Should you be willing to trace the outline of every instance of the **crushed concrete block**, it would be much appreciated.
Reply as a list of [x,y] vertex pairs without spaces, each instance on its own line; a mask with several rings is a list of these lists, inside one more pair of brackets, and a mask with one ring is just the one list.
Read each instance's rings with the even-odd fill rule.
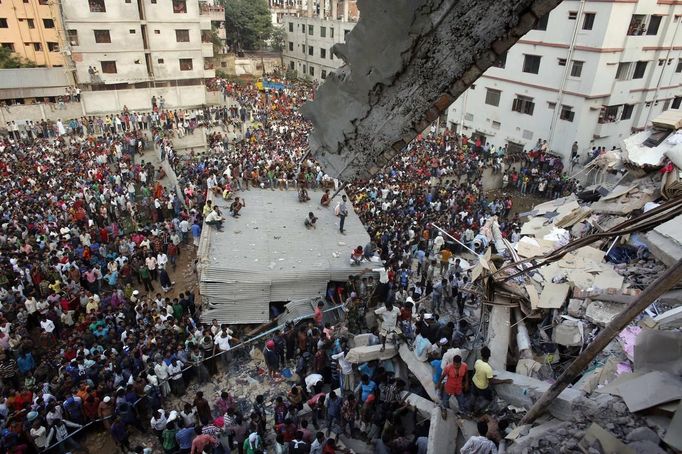
[[555,343],[565,346],[579,346],[583,344],[583,338],[581,326],[580,327],[581,321],[564,320],[556,326],[553,332],[552,337]]
[[402,344],[399,349],[399,354],[401,358],[415,377],[418,379],[431,399],[435,401],[439,401],[439,397],[433,382],[433,372],[432,368],[428,362],[423,362],[418,360],[414,352],[409,349],[406,344]]
[[398,351],[395,345],[387,343],[383,352],[381,350],[382,346],[378,345],[357,347],[350,349],[346,357],[347,361],[356,364],[376,360],[383,360],[390,359],[397,355]]
[[596,443],[599,447],[599,452],[605,454],[635,454],[635,451],[620,441],[616,437],[596,423],[592,423],[592,424],[585,433],[585,437],[581,440],[580,445],[584,450],[583,452],[590,452],[590,448]]
[[583,299],[575,298],[571,298],[568,305],[567,310],[568,314],[574,317],[580,318],[584,316],[586,305],[585,301]]
[[[656,444],[647,440],[642,441],[638,441],[627,444],[626,447],[636,454],[667,454],[667,452],[661,448]],[[616,453],[620,454],[620,452]]]
[[[537,379],[509,372],[495,370],[495,377],[499,379],[512,379],[514,383],[494,385],[498,396],[506,402],[514,406],[529,409],[537,399],[548,390],[551,384]],[[574,407],[584,396],[583,392],[570,388],[566,388],[558,397],[554,399],[548,408],[549,413],[556,418],[567,421],[572,420]]]
[[354,336],[350,342],[352,347],[356,347],[367,346],[377,340],[377,336],[371,333],[365,333],[359,334]]
[[627,433],[626,438],[627,442],[642,441],[651,441],[657,445],[660,443],[660,439],[658,435],[654,431],[647,427],[638,427],[633,429]]
[[592,301],[592,303],[587,306],[585,313],[585,318],[591,322],[602,326],[606,326],[617,316],[628,307],[621,304],[598,301]]
[[532,453],[537,446],[540,440],[546,440],[549,435],[561,429],[570,429],[573,423],[565,422],[556,419],[552,419],[544,423],[528,429],[529,425],[521,426],[522,429],[517,436],[512,436],[515,430],[506,439],[513,439],[513,444],[507,447],[507,454],[525,454]]
[[457,419],[455,413],[449,410],[447,412],[447,419],[443,419],[440,408],[433,408],[431,413],[427,449],[427,454],[448,453],[455,453],[457,435]]

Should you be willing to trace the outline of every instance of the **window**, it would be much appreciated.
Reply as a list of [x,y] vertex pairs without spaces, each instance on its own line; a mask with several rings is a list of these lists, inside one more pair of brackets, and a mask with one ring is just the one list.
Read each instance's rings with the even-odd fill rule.
[[293,51],[294,45],[293,47],[293,42],[288,42],[288,45],[289,51]]
[[329,51],[329,59],[332,60],[334,59],[334,55],[332,51],[332,48],[330,48]]
[[101,63],[101,67],[102,73],[109,74],[113,74],[117,73],[116,61],[102,61]]
[[59,46],[57,42],[48,42],[46,43],[49,51],[52,52],[59,52]]
[[669,109],[670,105],[670,99],[666,99],[663,106],[662,111],[665,111]]
[[556,107],[556,103],[554,102],[548,102],[548,107],[550,110],[554,110]]
[[549,13],[548,13],[539,18],[539,19],[535,26],[534,25],[533,30],[546,31],[547,29]]
[[584,16],[582,27],[583,30],[592,30],[593,28],[594,23],[596,14],[594,13],[585,13]]
[[288,23],[289,28],[289,32],[293,32],[293,23],[291,22]]
[[526,54],[524,57],[523,67],[522,71],[528,73],[539,74],[539,68],[540,64],[541,56]]
[[313,35],[314,33],[314,27],[313,25],[309,25],[308,28],[308,33],[309,35]]
[[35,27],[35,23],[33,19],[27,19],[27,25],[29,29],[34,29]]
[[324,38],[325,36],[326,38],[326,27],[322,26],[320,28],[320,37]]
[[305,34],[306,32],[306,26],[305,24],[301,24],[302,29],[302,33]]
[[10,50],[12,52],[16,51],[13,43],[1,43],[1,46],[6,49]]
[[348,33],[350,33],[350,30],[346,29],[344,29],[344,39],[345,37]]
[[37,42],[32,44],[35,51],[42,51],[42,48],[41,43]]
[[94,35],[96,44],[97,43],[111,43],[110,33],[109,30],[94,30]]
[[164,59],[162,58],[158,58],[157,61],[158,64],[164,64]]
[[304,43],[302,46],[302,51],[304,55],[306,52],[306,46]]
[[671,108],[674,109],[679,109],[682,102],[682,97],[675,97],[672,103]]
[[156,29],[154,30],[154,34],[158,34],[156,35],[160,34],[160,30]]
[[500,55],[498,59],[493,63],[493,66],[504,69],[506,65],[507,54],[506,50],[502,55]]
[[534,110],[534,106],[533,99],[525,96],[517,95],[513,102],[512,111],[514,111],[532,116]]
[[654,15],[650,17],[650,18],[646,34],[649,35],[657,35],[662,18],[663,17],[658,15]]
[[495,89],[487,88],[486,96],[485,101],[486,104],[494,106],[499,106],[501,94],[501,91]]
[[88,0],[88,1],[90,12],[106,12],[105,0]]
[[8,28],[8,23],[6,18],[0,18],[0,28]]
[[173,12],[177,14],[178,13],[187,13],[187,9],[186,0],[174,0],[172,1],[173,7]]
[[129,33],[132,34],[136,34],[136,30],[134,29],[129,29]]
[[575,113],[570,106],[566,106],[562,105],[560,113],[560,119],[566,121],[573,122]]
[[325,70],[321,70],[321,79],[326,79],[327,75],[327,71]]
[[324,48],[320,48],[320,58],[325,59],[326,57],[326,49]]
[[622,62],[624,63],[619,63],[616,74],[616,80],[627,80],[629,77],[630,69],[633,63],[629,62]]
[[493,129],[499,130],[501,127],[501,123],[498,121],[492,121],[491,125]]
[[43,19],[43,24],[44,28],[48,29],[55,28],[54,20],[52,19]]
[[570,11],[568,14],[568,19],[571,20],[576,20],[577,18],[577,11]]
[[67,30],[67,35],[69,42],[71,46],[79,46],[79,43],[78,34],[77,30]]
[[643,35],[646,29],[646,16],[644,15],[632,14],[631,21],[626,34],[630,36]]
[[293,61],[291,61],[289,67],[291,70],[295,70],[295,66]]
[[176,42],[190,42],[189,30],[187,29],[177,29],[175,30],[176,34]]
[[559,58],[558,61],[558,65],[561,66],[566,66],[567,62],[567,59],[565,58]]
[[635,79],[639,79],[643,78],[647,67],[648,62],[644,61],[638,61],[635,65],[635,67],[632,78]]
[[314,76],[315,74],[314,67],[312,66],[309,67],[309,72],[310,76]]
[[183,71],[191,71],[193,68],[193,62],[191,58],[182,59],[182,57],[179,61],[180,70]]
[[334,28],[332,27],[330,27],[330,38],[334,38]]
[[308,46],[308,54],[311,56],[315,55],[314,54],[314,47],[312,46]]
[[626,120],[631,118],[634,110],[634,105],[625,104],[624,106],[623,104],[623,110],[621,116],[621,120]]
[[681,73],[682,71],[682,58],[679,58],[678,61],[675,71],[677,73]]
[[583,61],[577,61],[573,60],[572,63],[571,71],[570,76],[578,78],[581,77],[583,67],[584,63]]
[[[307,67],[304,63],[303,65],[303,74],[305,75],[307,71],[306,72],[307,68]],[[300,63],[299,64],[300,66]]]

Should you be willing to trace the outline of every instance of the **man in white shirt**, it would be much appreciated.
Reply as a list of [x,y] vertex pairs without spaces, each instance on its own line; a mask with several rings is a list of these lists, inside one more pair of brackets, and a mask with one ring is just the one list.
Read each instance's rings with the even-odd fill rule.
[[396,345],[396,336],[401,334],[401,331],[398,325],[398,319],[400,312],[398,308],[394,307],[390,301],[386,301],[384,307],[375,310],[375,314],[381,317],[380,331],[379,332],[382,343],[381,352],[385,350],[386,339],[389,334],[393,334],[393,341]]
[[218,206],[214,206],[212,211],[206,216],[205,221],[206,225],[216,226],[217,230],[222,232],[222,225],[224,220],[220,213]]
[[47,333],[51,333],[55,330],[55,326],[52,320],[48,319],[47,317],[43,317],[43,318],[40,322],[41,328]]
[[234,339],[235,341],[239,342],[239,340],[235,338],[228,333],[228,329],[226,325],[223,325],[220,333],[214,337],[214,345],[213,356],[217,353],[223,352],[220,356],[226,367],[227,370],[231,361],[231,353],[229,352],[231,348],[230,340]]

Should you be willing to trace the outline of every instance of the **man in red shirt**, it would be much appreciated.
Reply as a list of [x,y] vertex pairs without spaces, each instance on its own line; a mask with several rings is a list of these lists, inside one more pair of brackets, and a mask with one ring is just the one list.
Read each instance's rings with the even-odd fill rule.
[[[453,362],[449,364],[443,369],[437,388],[441,388],[441,398],[440,407],[441,405],[443,419],[446,419],[449,406],[450,397],[454,396],[457,400],[460,413],[465,412],[467,407],[464,395],[468,388],[467,375],[468,368],[466,363],[463,363],[459,355],[453,356]],[[445,385],[442,384],[445,379]]]

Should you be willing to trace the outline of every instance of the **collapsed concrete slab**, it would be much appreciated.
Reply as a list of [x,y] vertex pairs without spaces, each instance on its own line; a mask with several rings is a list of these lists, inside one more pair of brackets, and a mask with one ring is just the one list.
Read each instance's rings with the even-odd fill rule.
[[506,365],[507,355],[510,339],[510,320],[511,312],[509,307],[505,306],[494,306],[491,311],[489,322],[487,338],[486,343],[492,353],[489,362],[490,366],[495,370],[506,370]]
[[413,406],[414,406],[420,415],[425,418],[430,418],[432,411],[438,407],[435,403],[425,398],[412,393],[404,392],[401,397],[404,401]]
[[419,381],[431,399],[435,401],[439,401],[439,397],[433,382],[433,372],[432,368],[428,362],[423,362],[418,360],[413,352],[404,344],[402,344],[399,349],[399,353],[400,357],[412,373]]
[[454,413],[450,410],[447,411],[447,419],[443,419],[440,408],[434,408],[431,413],[427,450],[427,454],[454,453],[456,447],[457,433],[458,429],[457,424],[457,420]]
[[[509,372],[495,370],[495,377],[499,379],[512,379],[514,383],[495,385],[495,390],[500,398],[509,404],[528,409],[548,390],[551,384],[537,379]],[[570,388],[566,388],[550,405],[548,410],[555,418],[566,421],[571,419],[575,405],[584,397],[583,393],[577,390]]]
[[353,347],[358,347],[367,346],[371,344],[375,344],[377,340],[377,336],[371,333],[365,333],[359,334],[354,336],[350,341],[350,345]]
[[382,346],[378,345],[355,347],[350,349],[346,357],[347,361],[356,364],[376,360],[385,360],[390,359],[397,355],[398,351],[395,345],[391,344],[387,344],[383,353],[381,350]]

